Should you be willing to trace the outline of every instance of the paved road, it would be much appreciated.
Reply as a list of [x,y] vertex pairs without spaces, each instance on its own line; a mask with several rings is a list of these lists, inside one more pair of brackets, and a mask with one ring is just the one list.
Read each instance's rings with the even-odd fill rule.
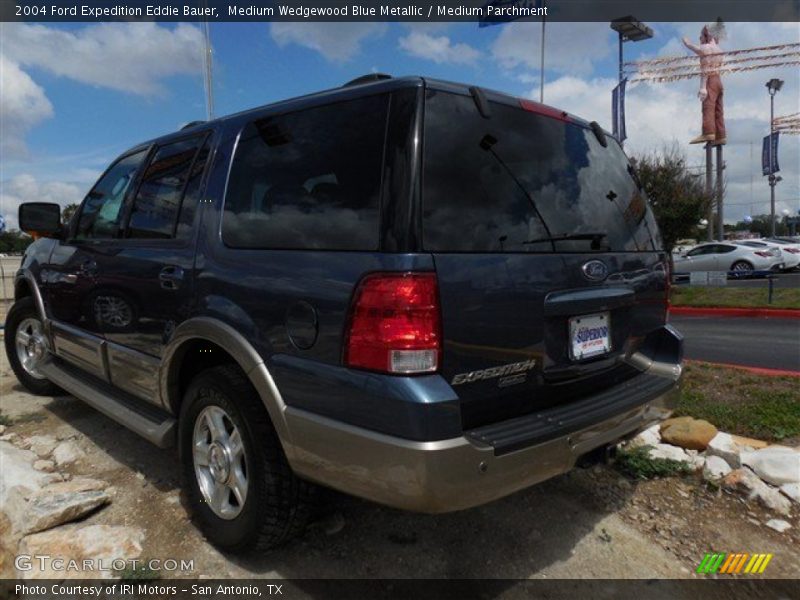
[[685,357],[691,359],[775,369],[800,371],[800,319],[754,318],[721,318],[676,316],[672,315],[669,322],[685,336]]

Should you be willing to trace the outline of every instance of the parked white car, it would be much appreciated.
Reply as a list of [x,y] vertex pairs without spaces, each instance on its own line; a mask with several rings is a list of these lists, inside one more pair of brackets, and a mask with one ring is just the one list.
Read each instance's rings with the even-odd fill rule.
[[800,262],[800,254],[796,255],[792,253],[784,251],[782,246],[769,240],[761,239],[755,240],[745,240],[736,242],[737,244],[770,252],[774,256],[779,257],[783,263],[782,270],[789,270],[795,268]]
[[[800,268],[800,241],[789,238],[770,238],[763,241],[778,245],[782,251],[785,259],[789,259],[791,257],[796,257],[796,261],[794,264],[794,268]],[[785,260],[787,270],[793,267],[789,266],[793,261],[789,260]]]
[[783,260],[781,256],[777,256],[767,248],[755,248],[734,243],[720,242],[709,242],[697,246],[679,256],[674,258],[674,271],[675,275],[701,271],[731,271],[744,275],[753,271],[770,270],[776,270],[783,267]]

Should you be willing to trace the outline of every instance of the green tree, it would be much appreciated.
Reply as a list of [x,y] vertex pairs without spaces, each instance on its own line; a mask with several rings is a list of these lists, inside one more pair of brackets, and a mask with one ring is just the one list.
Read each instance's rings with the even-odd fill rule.
[[33,241],[31,237],[24,233],[17,230],[11,230],[0,233],[0,253],[22,253],[27,247]]
[[648,196],[659,226],[666,249],[670,252],[679,239],[697,236],[697,224],[705,215],[713,198],[705,192],[703,179],[688,170],[685,157],[677,147],[666,148],[660,153],[652,153],[632,159],[645,192]]
[[79,207],[78,203],[71,203],[64,207],[62,211],[62,223],[65,224],[69,223],[70,220]]

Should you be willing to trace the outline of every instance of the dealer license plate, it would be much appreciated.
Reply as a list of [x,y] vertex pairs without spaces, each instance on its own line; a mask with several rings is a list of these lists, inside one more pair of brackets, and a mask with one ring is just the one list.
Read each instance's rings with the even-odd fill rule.
[[579,360],[608,353],[611,349],[610,320],[610,313],[601,313],[574,317],[569,320],[570,350],[572,360]]

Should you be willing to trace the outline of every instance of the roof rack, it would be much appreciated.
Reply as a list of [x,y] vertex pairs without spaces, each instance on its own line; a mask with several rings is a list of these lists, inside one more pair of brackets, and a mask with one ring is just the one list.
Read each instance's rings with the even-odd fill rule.
[[188,123],[182,127],[181,126],[181,131],[198,126],[204,124],[208,121],[200,120],[196,120]]
[[387,74],[381,73],[371,73],[356,78],[344,84],[342,87],[348,87],[366,84],[385,80],[392,79],[392,76]]

